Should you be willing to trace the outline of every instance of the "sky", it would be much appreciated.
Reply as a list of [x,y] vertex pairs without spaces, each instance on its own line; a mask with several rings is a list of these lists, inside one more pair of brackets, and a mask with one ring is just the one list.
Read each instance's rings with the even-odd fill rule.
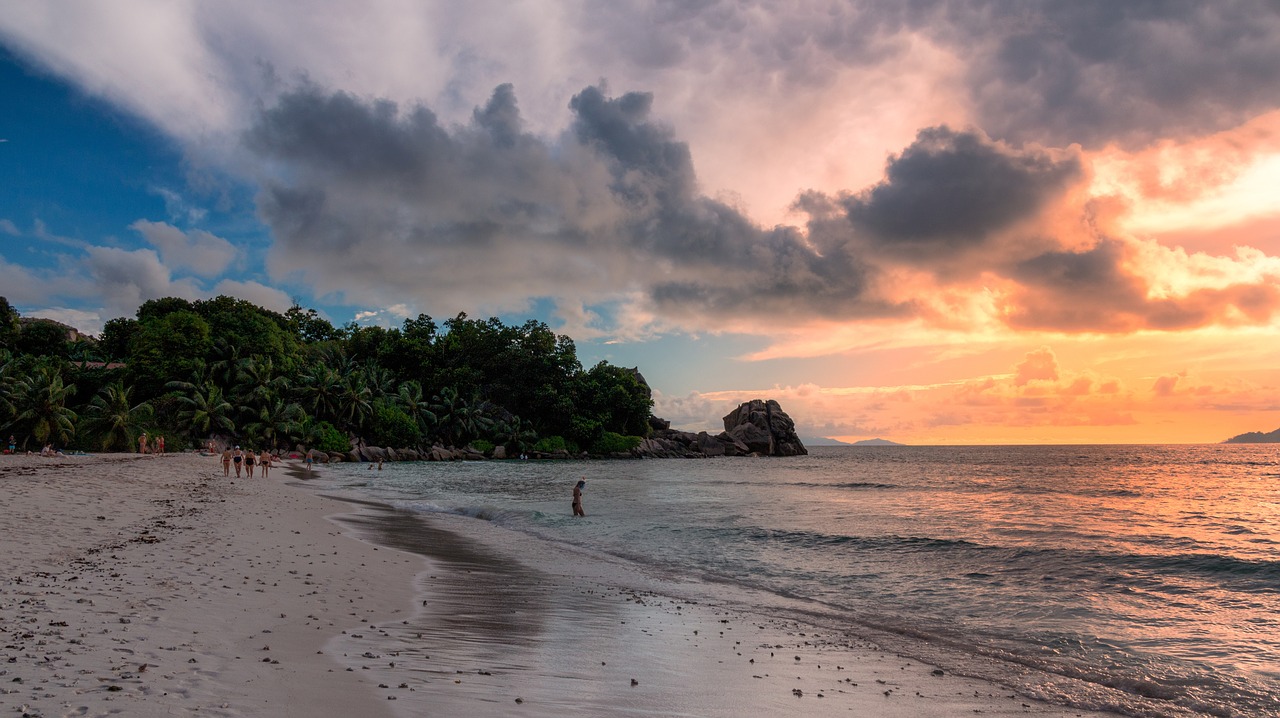
[[460,2],[314,0],[305,2],[4,2],[0,39],[0,292],[25,316],[50,317],[92,333],[151,298],[233,295],[281,312],[296,301],[336,322],[394,326],[418,314],[540,320],[575,340],[582,362],[638,366],[654,390],[655,412],[680,428],[718,431],[727,412],[749,398],[776,398],[806,436],[856,440],[879,437],[912,444],[1201,443],[1280,426],[1280,2],[1269,0],[1079,2],[888,0]]

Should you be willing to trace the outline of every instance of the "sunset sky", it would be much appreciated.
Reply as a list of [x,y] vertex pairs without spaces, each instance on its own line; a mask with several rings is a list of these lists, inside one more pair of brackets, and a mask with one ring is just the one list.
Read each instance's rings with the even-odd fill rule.
[[0,292],[25,316],[51,317],[92,333],[151,297],[235,295],[282,312],[294,299],[335,321],[395,325],[419,313],[543,320],[577,342],[581,360],[639,367],[654,389],[657,413],[683,429],[721,428],[720,417],[746,398],[776,398],[808,437],[886,438],[910,444],[1204,442],[1280,427],[1280,7],[1277,2],[881,2],[831,1],[362,2],[66,2],[5,3],[0,20]]

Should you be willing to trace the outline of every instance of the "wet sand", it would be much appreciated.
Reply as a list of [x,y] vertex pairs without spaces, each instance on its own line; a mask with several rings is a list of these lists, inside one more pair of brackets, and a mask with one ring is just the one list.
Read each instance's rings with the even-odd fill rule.
[[417,715],[679,715],[683,716],[810,715],[942,716],[997,715],[1079,716],[1095,713],[1033,701],[997,684],[960,676],[879,648],[844,631],[768,617],[743,606],[707,600],[651,577],[619,576],[617,564],[502,533],[473,519],[424,519],[378,505],[339,503],[277,467],[269,479],[226,479],[216,458],[186,454],[149,457],[130,455],[59,459],[0,457],[0,533],[7,549],[0,556],[0,622],[6,634],[0,657],[0,715],[412,716]]

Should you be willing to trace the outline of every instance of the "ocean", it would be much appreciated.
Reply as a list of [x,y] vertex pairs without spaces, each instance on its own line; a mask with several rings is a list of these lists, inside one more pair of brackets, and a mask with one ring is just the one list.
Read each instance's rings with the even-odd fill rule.
[[[324,466],[317,481],[329,491],[390,506],[482,536],[489,530],[604,558],[614,565],[688,585],[783,616],[840,628],[926,661],[943,653],[952,669],[1015,686],[1053,685],[1051,701],[1136,715],[1274,716],[1280,714],[1280,447],[1265,445],[900,447],[816,447],[805,457],[613,461],[526,461],[386,464],[380,472],[355,464]],[[570,507],[572,485],[585,477],[585,519],[573,519]],[[1118,689],[1124,699],[1100,701],[1088,687]]]

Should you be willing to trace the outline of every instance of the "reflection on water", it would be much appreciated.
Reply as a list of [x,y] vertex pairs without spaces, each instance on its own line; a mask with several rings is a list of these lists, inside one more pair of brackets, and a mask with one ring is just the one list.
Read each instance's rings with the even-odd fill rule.
[[[672,577],[703,579],[794,598],[849,622],[907,634],[1028,665],[1216,712],[1265,715],[1280,698],[1280,446],[917,447],[817,448],[810,456],[781,460],[586,462],[499,462],[391,465],[375,478],[343,466],[325,468],[332,485],[359,481],[345,491],[388,502],[412,513],[469,516],[554,544],[593,550]],[[455,568],[441,586],[441,607],[424,625],[450,625],[525,646],[536,646],[540,627],[579,617],[556,615],[558,581],[490,556],[395,514],[366,525],[387,543],[418,541],[415,549]],[[569,516],[569,491],[579,475],[587,477],[586,520]]]

